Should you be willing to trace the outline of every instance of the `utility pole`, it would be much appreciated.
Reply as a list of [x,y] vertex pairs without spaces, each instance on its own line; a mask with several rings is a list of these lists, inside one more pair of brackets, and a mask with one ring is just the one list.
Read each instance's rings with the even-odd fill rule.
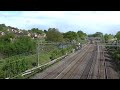
[[117,51],[118,49],[118,39],[117,41]]
[[63,41],[62,44],[62,54],[64,54],[63,47]]
[[103,44],[105,44],[104,34],[103,36],[102,34]]
[[39,67],[39,47],[40,49],[39,43],[39,39],[37,42],[37,63]]
[[[43,50],[39,48],[42,47],[42,41],[38,39],[37,44],[37,66],[39,66],[40,65],[39,60],[40,54],[40,50]],[[39,43],[39,41],[40,41],[40,42]]]

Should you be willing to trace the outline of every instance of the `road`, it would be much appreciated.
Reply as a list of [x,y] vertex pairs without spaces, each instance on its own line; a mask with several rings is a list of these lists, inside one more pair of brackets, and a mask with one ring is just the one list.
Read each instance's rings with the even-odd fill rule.
[[70,55],[59,62],[46,69],[42,72],[38,73],[30,78],[31,79],[119,79],[119,75],[116,70],[114,64],[110,58],[108,58],[108,55],[107,55],[103,46],[97,46],[93,44],[88,44],[90,45],[87,45],[80,50]]

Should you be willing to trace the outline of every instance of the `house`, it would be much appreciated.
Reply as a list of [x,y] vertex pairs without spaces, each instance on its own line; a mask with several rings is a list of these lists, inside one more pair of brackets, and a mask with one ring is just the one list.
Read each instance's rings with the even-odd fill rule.
[[42,34],[38,34],[38,37],[36,38],[41,38],[41,39],[46,37],[46,34],[44,33]]
[[31,36],[34,40],[34,38],[38,38],[38,35],[35,33],[31,33]]
[[28,31],[27,36],[31,37],[31,32],[30,34]]
[[6,35],[5,34],[5,33],[1,31],[0,32],[0,36]]
[[19,32],[17,30],[13,30],[14,34],[15,33]]
[[17,28],[13,28],[15,27],[8,26],[8,30],[7,31],[15,33],[17,33],[19,29]]
[[[30,30],[26,31],[28,30],[24,30],[13,27],[9,26],[7,26],[7,33],[14,33],[16,37],[17,35],[17,37],[24,36],[28,36],[34,39],[37,38],[42,39],[46,37],[46,34],[44,33],[40,34],[36,33],[32,33],[32,31]],[[5,33],[4,32],[0,32],[0,35],[5,35]],[[11,41],[13,41],[12,38]]]
[[46,34],[44,33],[40,35],[42,36],[40,37],[45,38],[46,36]]
[[18,30],[18,33],[23,33],[23,31],[22,30]]
[[35,33],[34,32],[34,37],[37,38],[39,36]]

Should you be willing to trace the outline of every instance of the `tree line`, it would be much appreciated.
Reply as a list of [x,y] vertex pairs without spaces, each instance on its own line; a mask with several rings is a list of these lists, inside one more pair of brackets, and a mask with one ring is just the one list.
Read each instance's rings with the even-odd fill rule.
[[[109,40],[117,38],[117,40],[120,40],[120,30],[116,35],[108,34],[104,34],[100,32],[97,32],[93,34],[89,35],[88,35],[84,32],[82,30],[78,30],[77,32],[72,31],[64,32],[65,33],[60,32],[57,28],[50,28],[47,30],[41,30],[37,28],[33,28],[30,30],[27,31],[29,32],[41,34],[44,33],[46,34],[46,38],[45,36],[44,41],[49,42],[59,42],[64,43],[68,42],[71,43],[75,42],[75,43],[79,42],[86,41],[88,37],[99,37],[104,38],[105,42],[108,42]],[[7,32],[5,35],[1,35],[0,38],[0,57],[15,55],[21,54],[24,53],[35,53],[36,49],[36,39],[32,39],[31,37],[26,36],[22,36],[18,37],[13,33]],[[5,24],[1,24],[0,27],[0,31],[4,32],[5,31],[6,33],[7,29],[7,25],[6,27]]]
[[[39,39],[35,38],[37,39],[32,39],[31,37],[22,35],[20,36],[18,36],[14,33],[6,30],[11,26],[8,26],[8,27],[4,24],[0,24],[0,30],[1,32],[5,32],[5,35],[0,35],[0,59],[1,57],[4,58],[12,56],[21,54],[26,53],[36,53],[37,40]],[[50,28],[47,30],[41,30],[37,28],[33,28],[29,30],[22,30],[23,32],[27,31],[28,32],[40,34],[45,33],[46,35],[46,37],[44,39],[45,42],[58,42],[62,43],[71,42],[75,41],[78,42],[81,40],[85,40],[85,39],[87,36],[87,34],[81,31],[76,32],[72,31],[70,31],[63,33],[58,30],[59,29],[54,28]]]

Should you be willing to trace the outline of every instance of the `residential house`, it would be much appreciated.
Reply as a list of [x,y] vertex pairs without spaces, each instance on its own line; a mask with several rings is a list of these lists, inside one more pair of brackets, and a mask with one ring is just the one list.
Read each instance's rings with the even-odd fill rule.
[[27,36],[31,37],[31,32],[30,34],[28,31]]
[[39,37],[38,36],[36,33],[31,33],[31,37],[34,39]]
[[6,35],[5,34],[5,33],[1,31],[0,32],[0,36]]
[[43,34],[39,34],[38,37],[39,38],[45,38],[46,36],[46,34],[44,32]]

